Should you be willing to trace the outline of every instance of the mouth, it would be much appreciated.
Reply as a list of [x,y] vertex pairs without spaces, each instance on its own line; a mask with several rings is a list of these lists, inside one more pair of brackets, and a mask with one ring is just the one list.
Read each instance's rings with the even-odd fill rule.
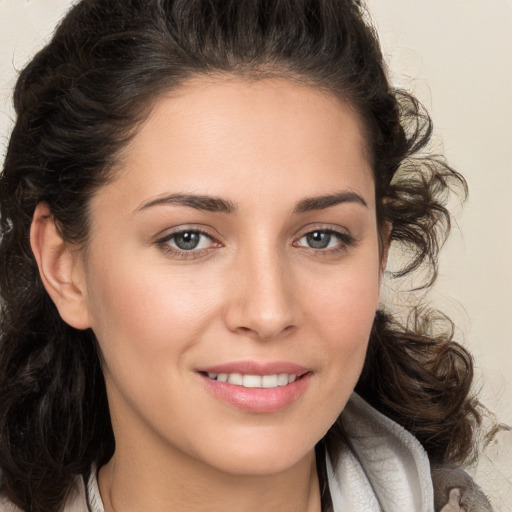
[[303,377],[309,372],[298,374],[280,373],[264,375],[257,375],[237,373],[225,373],[199,372],[211,379],[211,380],[230,384],[247,388],[253,388],[270,389],[288,385]]
[[261,365],[254,363],[236,363],[205,369],[201,369],[198,373],[209,392],[217,399],[231,407],[250,413],[270,413],[279,411],[287,408],[302,397],[307,391],[312,381],[313,374],[311,370],[295,365],[278,363],[274,364]]

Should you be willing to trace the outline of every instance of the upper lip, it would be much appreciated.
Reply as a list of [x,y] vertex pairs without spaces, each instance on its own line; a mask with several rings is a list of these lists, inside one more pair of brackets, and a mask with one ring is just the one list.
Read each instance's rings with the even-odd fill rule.
[[197,369],[198,372],[209,373],[223,373],[228,374],[237,373],[245,375],[259,375],[290,374],[300,376],[311,371],[305,367],[292,362],[282,361],[273,361],[267,362],[249,361],[234,361],[202,367]]

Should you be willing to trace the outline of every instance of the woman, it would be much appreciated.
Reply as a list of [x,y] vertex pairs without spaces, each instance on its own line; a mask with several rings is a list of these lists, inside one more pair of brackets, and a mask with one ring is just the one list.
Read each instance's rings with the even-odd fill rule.
[[0,183],[2,327],[0,366],[0,461],[4,510],[177,510],[278,510],[282,511],[403,510],[436,511],[456,500],[467,510],[491,510],[486,498],[457,466],[473,455],[473,428],[480,421],[476,402],[469,394],[473,371],[470,354],[451,340],[449,321],[433,322],[433,314],[416,312],[410,327],[401,328],[378,301],[389,244],[403,245],[410,258],[398,275],[429,268],[425,288],[435,279],[438,248],[449,230],[449,215],[444,205],[450,185],[465,187],[463,178],[439,159],[419,155],[430,139],[431,123],[414,98],[388,84],[377,39],[360,5],[350,0],[227,1],[85,0],[74,6],[49,43],[21,73],[15,92],[16,118]]

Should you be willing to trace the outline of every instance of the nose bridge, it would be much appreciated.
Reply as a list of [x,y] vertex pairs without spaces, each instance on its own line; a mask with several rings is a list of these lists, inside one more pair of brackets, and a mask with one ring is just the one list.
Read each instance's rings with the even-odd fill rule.
[[237,280],[228,285],[234,290],[228,309],[227,319],[229,328],[234,331],[249,333],[261,339],[273,338],[295,327],[298,321],[298,310],[294,295],[293,275],[290,263],[284,251],[280,250],[275,244],[262,242],[260,238],[260,243],[238,253],[236,264],[236,272]]

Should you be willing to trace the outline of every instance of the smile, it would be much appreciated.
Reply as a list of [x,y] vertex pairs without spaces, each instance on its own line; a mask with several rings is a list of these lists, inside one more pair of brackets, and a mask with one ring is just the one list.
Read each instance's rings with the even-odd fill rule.
[[263,365],[248,363],[236,363],[228,365],[222,365],[217,368],[205,369],[198,372],[207,390],[218,400],[232,407],[250,413],[271,413],[285,409],[301,398],[306,392],[313,378],[313,372],[297,365],[285,364],[272,364],[263,369]]
[[267,389],[272,388],[276,388],[280,386],[285,386],[296,381],[298,376],[297,374],[292,374],[284,373],[265,375],[254,375],[248,374],[244,375],[240,373],[212,373],[208,372],[208,377],[212,380],[231,384],[248,388],[263,388]]

